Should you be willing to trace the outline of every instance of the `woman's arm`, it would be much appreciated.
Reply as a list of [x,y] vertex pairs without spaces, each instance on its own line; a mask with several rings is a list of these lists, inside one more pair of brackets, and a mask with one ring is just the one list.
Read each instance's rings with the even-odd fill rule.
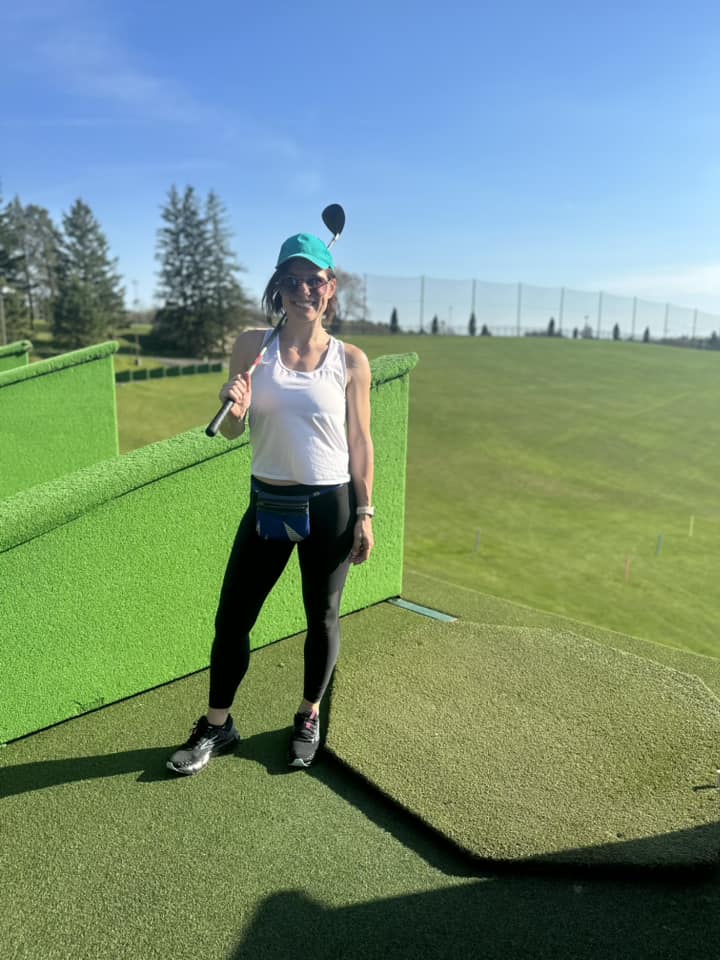
[[219,396],[222,403],[229,399],[234,399],[234,404],[220,426],[220,431],[225,438],[230,440],[235,439],[242,435],[245,429],[245,417],[252,399],[251,380],[247,372],[260,350],[265,332],[261,330],[244,331],[236,340],[231,355],[229,374],[230,378],[222,387]]
[[[345,344],[345,350],[348,379],[346,391],[347,413],[347,430],[351,479],[358,506],[371,506],[374,476],[374,451],[370,428],[371,413],[370,396],[371,375],[369,362],[364,352],[349,344]],[[351,558],[352,563],[361,563],[368,559],[374,544],[372,517],[362,515],[357,518]]]

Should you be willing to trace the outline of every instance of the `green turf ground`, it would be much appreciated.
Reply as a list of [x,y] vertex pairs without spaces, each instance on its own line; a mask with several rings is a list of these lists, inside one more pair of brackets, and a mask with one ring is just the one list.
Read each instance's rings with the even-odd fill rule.
[[[411,378],[405,561],[411,568],[539,608],[697,652],[718,655],[717,611],[720,607],[720,516],[715,483],[720,471],[720,422],[717,417],[719,355],[639,344],[557,340],[403,336],[357,338],[370,357],[392,352],[417,351],[421,359]],[[118,386],[118,402],[122,452],[208,421],[215,412],[222,374]]]
[[[163,761],[205,703],[207,676],[200,674],[18,741],[0,751],[2,869],[0,880],[5,906],[0,924],[4,955],[13,960],[156,960],[284,960],[302,948],[321,960],[404,960],[408,957],[564,960],[645,960],[648,956],[672,960],[711,953],[720,935],[720,884],[717,878],[620,873],[612,878],[573,873],[549,876],[478,869],[448,845],[328,758],[311,771],[287,772],[283,762],[287,725],[298,700],[302,637],[256,651],[235,715],[245,739],[236,755],[217,760],[199,777],[180,781],[166,774]],[[491,621],[529,623],[545,615],[410,574],[403,595],[419,603],[438,600],[465,619],[485,614]],[[399,611],[388,606],[371,611],[390,639]],[[720,663],[682,654],[688,664],[706,665],[706,681],[720,684]],[[373,718],[380,755],[384,741],[383,715]],[[391,673],[390,657],[371,664],[378,673]],[[662,659],[674,653],[645,644]]]
[[[720,842],[717,799],[712,786],[720,753],[720,702],[700,679],[622,650],[626,639],[616,634],[617,648],[581,637],[556,621],[547,627],[502,626],[486,621],[493,608],[481,597],[478,622],[462,619],[449,624],[400,611],[394,615],[379,607],[365,613],[362,630],[348,629],[334,684],[327,744],[337,757],[403,807],[481,861],[595,867],[697,868],[717,865]],[[382,748],[376,743],[375,718],[384,717]],[[383,670],[368,670],[368,663],[380,662]]]

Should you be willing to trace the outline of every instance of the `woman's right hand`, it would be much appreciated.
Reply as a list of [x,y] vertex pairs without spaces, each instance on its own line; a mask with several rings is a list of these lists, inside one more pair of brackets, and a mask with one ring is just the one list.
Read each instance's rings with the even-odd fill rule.
[[230,409],[230,414],[238,420],[242,420],[245,416],[251,404],[251,378],[248,372],[238,374],[222,386],[219,397],[223,405],[229,398],[234,401],[233,405]]

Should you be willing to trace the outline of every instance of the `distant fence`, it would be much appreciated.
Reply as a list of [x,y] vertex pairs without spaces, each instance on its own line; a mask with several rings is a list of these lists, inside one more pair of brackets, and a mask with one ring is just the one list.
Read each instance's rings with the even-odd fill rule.
[[430,332],[435,316],[439,333],[468,334],[471,313],[475,315],[478,335],[484,324],[493,335],[518,336],[546,330],[552,318],[556,332],[571,337],[574,331],[599,339],[611,339],[616,324],[622,339],[641,339],[647,328],[652,340],[684,337],[692,340],[720,332],[720,316],[696,309],[610,294],[522,284],[494,283],[471,279],[463,280],[440,279],[423,276],[408,278],[367,275],[363,277],[362,303],[354,302],[354,315],[359,319],[378,324],[389,324],[393,309],[397,310],[399,326],[402,331]]
[[154,367],[150,368],[142,367],[121,371],[115,374],[115,383],[122,383],[131,381],[183,376],[196,374],[222,372],[224,363],[218,362],[207,362],[161,367]]

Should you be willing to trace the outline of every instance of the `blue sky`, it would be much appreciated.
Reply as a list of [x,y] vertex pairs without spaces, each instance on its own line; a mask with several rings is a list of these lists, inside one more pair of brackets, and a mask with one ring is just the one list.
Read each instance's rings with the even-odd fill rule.
[[80,196],[90,205],[105,231],[131,299],[151,304],[156,286],[155,239],[169,186],[215,189],[226,205],[247,288],[260,293],[283,238],[302,229],[326,236],[319,214],[327,202],[342,202],[348,213],[347,229],[335,249],[339,266],[357,274],[463,278],[634,295],[720,314],[720,8],[715,2],[602,2],[377,2],[248,4],[243,2],[30,0],[0,12],[2,109],[0,113],[0,180],[4,197],[45,205],[57,219]]

